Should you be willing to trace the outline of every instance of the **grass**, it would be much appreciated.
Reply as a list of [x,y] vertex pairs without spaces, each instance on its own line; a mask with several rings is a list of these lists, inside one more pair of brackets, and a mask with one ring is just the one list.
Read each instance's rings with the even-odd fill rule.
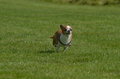
[[[59,79],[119,79],[120,77],[120,41],[119,43],[120,35],[119,37],[120,31],[120,26],[119,28],[120,22],[120,11],[119,6],[78,6],[72,5],[55,4],[30,0],[0,0],[0,56],[0,78],[3,79]],[[53,35],[56,30],[60,29],[59,26],[60,24],[72,26],[73,30],[73,36],[72,45],[65,53],[59,52],[60,53],[55,52],[55,48],[52,45],[52,41],[49,36]]]

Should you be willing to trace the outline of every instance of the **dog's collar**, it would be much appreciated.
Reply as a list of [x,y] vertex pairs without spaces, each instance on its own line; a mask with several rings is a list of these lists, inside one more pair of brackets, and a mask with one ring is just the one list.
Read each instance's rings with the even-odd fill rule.
[[[71,41],[69,43],[65,44],[60,41],[60,37],[59,37],[59,41],[62,45],[68,46],[71,43]],[[61,35],[60,35],[61,36]]]

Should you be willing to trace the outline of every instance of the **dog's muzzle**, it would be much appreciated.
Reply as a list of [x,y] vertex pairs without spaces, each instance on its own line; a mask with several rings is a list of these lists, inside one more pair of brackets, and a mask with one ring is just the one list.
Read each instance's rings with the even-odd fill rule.
[[71,32],[72,31],[68,30],[67,29],[66,34],[70,34]]

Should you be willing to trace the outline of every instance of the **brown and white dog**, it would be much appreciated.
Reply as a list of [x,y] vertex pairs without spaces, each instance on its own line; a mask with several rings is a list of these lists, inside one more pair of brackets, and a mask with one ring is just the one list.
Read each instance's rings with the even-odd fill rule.
[[65,52],[68,47],[71,46],[72,34],[72,28],[70,26],[66,26],[60,25],[61,30],[58,30],[54,35],[54,36],[49,37],[53,39],[53,44],[56,48],[56,51],[59,52],[59,49],[61,46],[64,47],[63,52]]

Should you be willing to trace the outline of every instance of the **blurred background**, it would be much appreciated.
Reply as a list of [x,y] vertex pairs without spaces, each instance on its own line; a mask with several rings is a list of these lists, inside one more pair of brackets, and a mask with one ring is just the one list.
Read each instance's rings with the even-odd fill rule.
[[120,4],[120,0],[36,0],[39,1],[45,1],[49,2],[62,3],[74,4],[85,5],[119,5]]

